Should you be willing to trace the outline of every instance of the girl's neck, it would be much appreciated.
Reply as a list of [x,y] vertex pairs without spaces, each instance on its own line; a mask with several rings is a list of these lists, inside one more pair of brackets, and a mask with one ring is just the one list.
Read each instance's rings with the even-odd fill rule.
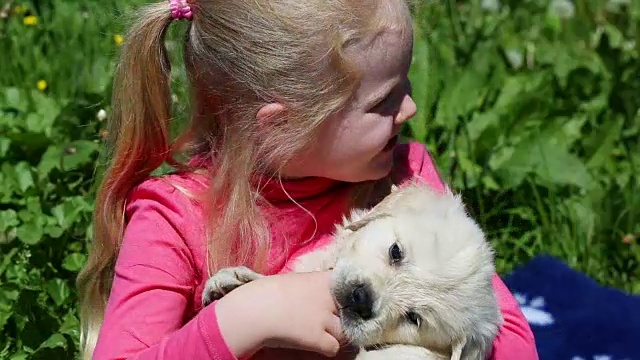
[[262,175],[256,175],[254,178],[254,183],[259,192],[264,198],[270,202],[289,201],[293,200],[298,201],[319,196],[328,192],[347,185],[347,183],[327,178],[317,177],[291,178],[280,178],[272,176]]
[[[321,177],[291,177],[285,178],[272,174],[257,173],[252,176],[252,183],[259,193],[269,202],[295,201],[297,202],[306,199],[320,196],[336,189],[345,187],[350,185],[348,183],[332,179]],[[197,168],[209,168],[213,166],[211,158],[204,156],[195,155],[188,165]]]

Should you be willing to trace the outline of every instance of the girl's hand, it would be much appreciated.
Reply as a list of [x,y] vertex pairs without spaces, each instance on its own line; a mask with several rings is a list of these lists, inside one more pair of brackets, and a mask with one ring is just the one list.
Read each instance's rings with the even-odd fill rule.
[[311,273],[295,273],[265,277],[246,284],[232,291],[217,302],[216,308],[219,325],[228,345],[238,358],[251,355],[262,347],[277,347],[316,352],[328,357],[334,357],[338,353],[343,336],[340,322],[330,288],[331,272],[313,272]]

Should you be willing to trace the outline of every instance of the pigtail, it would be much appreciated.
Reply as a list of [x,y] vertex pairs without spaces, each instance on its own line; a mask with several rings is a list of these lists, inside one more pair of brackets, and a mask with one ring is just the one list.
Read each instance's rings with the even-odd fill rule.
[[164,162],[171,159],[169,132],[169,120],[171,115],[169,63],[164,41],[166,30],[172,19],[169,7],[165,2],[142,8],[139,19],[127,36],[115,74],[112,100],[113,110],[109,125],[108,154],[112,160],[98,189],[94,217],[94,236],[87,263],[77,278],[80,301],[81,335],[81,351],[84,359],[90,359],[96,344],[110,290],[115,263],[124,232],[124,210],[126,199],[132,188],[146,178]]

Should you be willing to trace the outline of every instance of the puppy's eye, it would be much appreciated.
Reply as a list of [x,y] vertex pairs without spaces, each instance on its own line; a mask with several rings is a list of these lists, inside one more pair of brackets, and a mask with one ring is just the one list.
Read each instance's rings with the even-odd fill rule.
[[417,313],[413,312],[408,312],[406,315],[407,320],[418,327],[420,327],[420,325],[422,320],[420,316]]
[[389,257],[391,264],[395,264],[403,260],[404,255],[398,243],[394,243],[389,249]]

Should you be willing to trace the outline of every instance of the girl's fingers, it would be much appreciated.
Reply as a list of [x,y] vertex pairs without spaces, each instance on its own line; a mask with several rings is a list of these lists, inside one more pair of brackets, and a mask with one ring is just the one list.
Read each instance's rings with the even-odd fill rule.
[[345,343],[346,339],[342,329],[342,325],[339,316],[332,315],[328,321],[327,325],[325,330],[341,344]]
[[327,357],[331,358],[335,357],[338,353],[340,349],[340,344],[338,340],[331,334],[326,331],[320,340],[319,348],[316,350],[323,355]]

